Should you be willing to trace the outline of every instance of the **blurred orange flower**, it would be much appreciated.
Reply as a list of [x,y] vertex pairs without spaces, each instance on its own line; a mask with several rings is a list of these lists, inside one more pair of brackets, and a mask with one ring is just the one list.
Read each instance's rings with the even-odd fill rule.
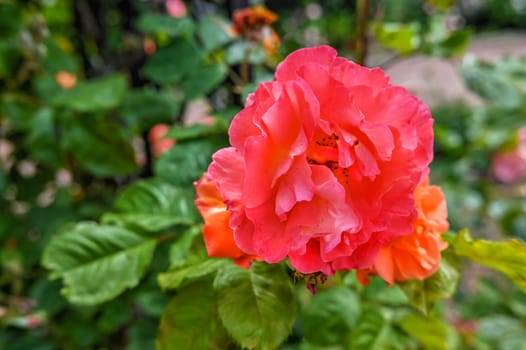
[[442,240],[440,234],[448,230],[449,226],[447,219],[447,207],[444,194],[439,186],[429,186],[428,178],[415,189],[415,199],[418,217],[414,224],[414,230],[412,234],[399,237],[390,243],[382,247],[372,267],[365,270],[359,270],[357,274],[358,280],[365,285],[369,284],[368,276],[371,274],[378,275],[391,284],[397,281],[401,282],[410,279],[424,279],[435,273],[440,265],[441,251],[447,248],[447,243]]
[[278,17],[279,16],[261,5],[251,7],[238,10],[233,13],[234,25],[235,30],[239,33],[243,33],[248,30],[253,29],[259,29],[265,25],[269,25],[277,21]]
[[149,38],[145,38],[143,44],[143,49],[146,55],[152,55],[156,52],[157,48],[156,42],[153,39]]
[[76,85],[77,79],[75,75],[66,71],[60,71],[55,75],[55,79],[59,86],[60,86],[64,89],[70,89],[74,87]]
[[208,254],[211,257],[233,258],[234,263],[242,267],[247,268],[253,260],[260,260],[259,257],[246,254],[235,244],[233,231],[229,225],[230,216],[231,214],[215,185],[206,179],[206,173],[201,179],[194,183],[197,192],[197,196],[195,202],[198,209],[205,222],[203,229],[203,235]]
[[233,15],[234,25],[234,29],[237,33],[243,35],[248,40],[262,43],[268,54],[272,56],[280,45],[280,38],[270,25],[278,20],[278,15],[261,5],[255,6],[235,11]]
[[263,45],[268,54],[272,56],[280,46],[280,39],[276,32],[271,28],[271,27],[267,26],[263,28],[262,33],[262,39]]

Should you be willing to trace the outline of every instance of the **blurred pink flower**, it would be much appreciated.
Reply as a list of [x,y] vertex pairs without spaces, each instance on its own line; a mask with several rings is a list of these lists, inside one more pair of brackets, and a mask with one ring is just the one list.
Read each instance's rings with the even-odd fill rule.
[[180,18],[186,16],[187,12],[187,9],[185,4],[184,1],[180,0],[167,0],[165,4],[166,6],[167,11],[169,15],[175,18]]
[[215,124],[215,119],[211,115],[212,107],[206,99],[202,98],[198,98],[191,101],[187,102],[183,115],[182,119],[184,125],[188,126],[197,124],[201,124],[211,126]]
[[526,127],[522,127],[517,132],[517,144],[513,149],[497,153],[493,158],[492,162],[491,171],[494,177],[501,182],[508,183],[515,182],[524,178],[526,178]]
[[45,316],[42,314],[32,314],[27,316],[27,328],[34,328],[42,325],[46,320]]

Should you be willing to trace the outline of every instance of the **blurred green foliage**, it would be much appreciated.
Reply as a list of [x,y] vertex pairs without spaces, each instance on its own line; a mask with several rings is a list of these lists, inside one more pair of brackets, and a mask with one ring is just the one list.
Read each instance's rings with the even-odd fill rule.
[[[526,295],[504,276],[461,262],[461,255],[504,273],[524,288],[524,246],[520,240],[526,239],[526,215],[524,182],[500,183],[491,171],[494,155],[517,146],[516,130],[526,124],[526,60],[512,57],[492,65],[469,57],[459,67],[468,87],[479,95],[484,104],[474,108],[461,103],[434,108],[436,155],[432,168],[433,182],[441,185],[447,195],[452,232],[468,227],[476,238],[451,233],[440,271],[427,280],[391,286],[375,278],[367,288],[359,285],[353,273],[337,273],[312,296],[302,283],[296,283],[288,266],[254,264],[250,270],[239,270],[228,261],[207,259],[193,202],[193,182],[202,175],[214,151],[227,144],[228,123],[260,81],[269,80],[279,59],[297,47],[328,43],[352,58],[356,44],[355,0],[266,2],[281,17],[274,27],[283,42],[277,53],[266,51],[262,43],[232,32],[231,14],[235,1],[186,1],[189,13],[178,19],[167,14],[163,1],[0,0],[0,265],[0,349],[197,349],[277,348],[288,349],[522,349],[526,343]],[[474,32],[500,28],[524,28],[526,12],[517,1],[370,1],[370,47],[377,46],[393,55],[423,54],[444,57],[461,56]],[[163,137],[176,143],[159,155],[156,151]],[[166,136],[151,133],[157,124],[171,125]],[[501,243],[486,240],[512,236],[518,240]],[[494,259],[496,249],[507,259]]]

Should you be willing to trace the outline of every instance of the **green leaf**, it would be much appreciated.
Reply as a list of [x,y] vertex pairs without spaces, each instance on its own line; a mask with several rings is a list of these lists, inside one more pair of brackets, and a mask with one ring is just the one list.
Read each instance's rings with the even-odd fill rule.
[[[61,26],[71,26],[73,22],[73,18],[75,15],[71,8],[72,4],[67,2],[59,1],[51,2],[43,3],[41,7],[39,7],[39,12],[41,12],[45,19],[48,27],[53,28],[57,28]],[[63,41],[68,40],[63,38],[62,38]]]
[[158,274],[158,282],[162,289],[177,289],[183,286],[205,278],[214,278],[218,270],[230,263],[229,259],[221,259],[209,258],[205,246],[202,235],[202,227],[201,225],[191,227],[183,232],[179,236],[170,246],[170,270],[164,273]]
[[434,275],[424,280],[412,280],[399,285],[408,298],[411,304],[425,314],[427,314],[434,305],[435,302],[451,297],[455,291],[459,278],[459,273],[447,259],[443,258],[440,264],[439,269]]
[[368,300],[374,300],[383,304],[392,305],[408,305],[408,298],[398,284],[390,286],[387,282],[380,277],[376,276],[370,278],[370,283],[364,289],[362,293],[366,298]]
[[23,24],[22,15],[22,8],[17,2],[13,1],[2,1],[0,4],[0,32],[2,35],[13,34],[17,33],[20,28]]
[[185,141],[193,139],[197,139],[208,136],[216,134],[220,134],[227,135],[228,130],[228,126],[224,120],[219,118],[215,118],[215,122],[212,126],[201,124],[196,124],[189,126],[185,126],[177,124],[171,127],[167,134],[164,136],[175,139],[178,141]]
[[32,126],[27,136],[24,141],[25,145],[30,152],[33,159],[45,164],[50,165],[56,168],[60,167],[64,161],[60,145],[60,140],[57,140],[56,119],[53,113],[53,109],[44,107],[39,109],[32,120]]
[[16,131],[26,131],[31,130],[34,116],[38,113],[39,108],[38,101],[33,100],[32,98],[21,94],[4,94],[0,96],[0,114],[2,118],[7,117],[11,130]]
[[455,2],[455,0],[427,0],[426,2],[430,3],[432,5],[437,8],[442,10],[446,10],[450,8]]
[[200,68],[202,60],[202,54],[195,44],[187,40],[179,39],[169,46],[160,49],[150,58],[145,67],[145,72],[146,76],[156,83],[165,84],[174,84],[180,82],[182,78],[192,72],[196,72]]
[[133,90],[126,94],[123,102],[122,115],[125,120],[131,125],[136,126],[142,131],[147,130],[156,124],[161,123],[168,123],[178,114],[180,107],[180,101],[171,93],[167,91],[159,91],[146,88],[141,90]]
[[175,225],[188,225],[192,224],[193,220],[187,217],[171,217],[167,214],[145,213],[108,213],[104,213],[100,221],[105,224],[112,225],[123,226],[133,230],[138,230],[152,233],[161,231]]
[[362,312],[358,320],[352,330],[349,338],[350,340],[344,349],[371,349],[394,350],[413,350],[420,349],[417,343],[401,330],[399,326],[392,323],[402,315],[406,314],[408,310],[397,309],[390,307],[382,307],[376,301],[369,303],[362,301]]
[[178,185],[185,186],[189,186],[195,181],[200,178],[207,168],[211,161],[212,154],[220,148],[228,145],[226,137],[209,137],[198,140],[179,143],[168,151],[162,154],[155,164],[155,171],[156,176],[164,179]]
[[189,17],[176,18],[166,15],[150,13],[145,13],[138,19],[136,24],[138,29],[148,34],[152,34],[163,33],[171,36],[186,35],[192,34],[195,29],[192,21]]
[[205,65],[190,73],[183,83],[182,86],[186,99],[190,100],[203,95],[209,92],[220,83],[224,80],[227,74],[227,66],[220,64],[216,64],[212,65]]
[[457,54],[462,54],[468,46],[471,37],[472,31],[468,29],[452,30],[448,28],[444,24],[446,20],[446,15],[433,15],[428,18],[428,27],[424,37],[424,42],[421,48],[424,53],[437,56],[448,57]]
[[57,280],[49,280],[46,275],[44,276],[32,284],[28,296],[37,303],[38,309],[45,312],[48,318],[52,318],[68,306],[67,302],[60,293],[61,282]]
[[52,278],[63,278],[64,286],[62,292],[71,303],[90,305],[101,303],[112,299],[127,289],[135,287],[145,272],[151,260],[156,244],[155,239],[147,239],[135,233],[120,227],[108,226],[87,222],[83,222],[70,227],[63,232],[54,236],[47,246],[42,259],[42,264],[52,271]]
[[515,108],[519,106],[521,101],[521,97],[509,77],[496,69],[494,65],[482,62],[471,56],[467,56],[463,62],[460,71],[468,87],[483,98],[494,104],[507,108]]
[[526,343],[526,328],[521,320],[504,315],[493,315],[479,320],[477,332],[477,338],[481,339],[489,343],[491,349],[514,350],[523,350]]
[[221,120],[229,126],[234,116],[241,110],[240,107],[234,106],[230,106],[220,111],[216,111],[212,114],[216,117]]
[[526,247],[523,242],[516,239],[506,241],[498,242],[486,240],[473,240],[467,229],[459,232],[457,237],[453,244],[454,250],[457,255],[463,256],[468,258],[474,262],[499,271],[506,275],[524,291],[526,292]]
[[156,232],[178,224],[188,225],[194,223],[197,219],[197,214],[194,203],[194,193],[177,187],[160,179],[155,178],[146,180],[138,181],[127,187],[119,194],[115,202],[115,209],[120,213],[106,213],[103,217],[103,222],[122,224],[149,232]]
[[431,43],[429,49],[429,54],[437,56],[448,57],[457,54],[463,53],[468,46],[473,33],[472,31],[467,29],[457,30],[450,32],[446,38],[439,42],[435,43]]
[[128,340],[128,344],[125,350],[155,350],[155,341],[158,331],[158,324],[154,320],[145,318],[139,318],[130,325],[127,329]]
[[361,312],[361,308],[359,300],[356,294],[348,288],[342,287],[338,287],[320,291],[314,296],[306,307],[302,315],[302,329],[305,339],[313,344],[324,345],[332,345],[345,344],[351,329],[355,324]]
[[156,53],[149,61],[146,66],[145,71],[146,75],[155,82],[163,84],[174,84],[182,82],[182,86],[186,99],[192,99],[207,93],[225,79],[227,72],[227,67],[223,64],[204,64],[204,53],[200,51],[194,43],[183,39],[179,39],[171,45],[160,49]]
[[131,303],[123,300],[114,300],[113,302],[107,303],[101,312],[100,316],[97,322],[98,329],[105,333],[110,333],[117,332],[121,328],[128,324],[131,320],[133,315],[133,311]]
[[385,341],[387,322],[378,308],[367,304],[359,318],[356,325],[352,331],[349,344],[348,349],[383,349],[382,345]]
[[188,217],[194,215],[193,195],[160,179],[153,178],[145,180],[137,181],[120,192],[115,202],[115,207],[118,211],[132,213],[139,212],[154,213],[165,212],[172,215],[179,212],[181,216]]
[[95,315],[95,308],[82,308],[84,312],[70,313],[65,313],[64,317],[61,321],[61,331],[68,335],[68,336],[73,348],[78,349],[87,349],[95,347],[98,339],[100,339],[101,333],[97,328],[94,321]]
[[261,64],[267,59],[268,55],[265,50],[263,46],[253,42],[249,41],[240,41],[232,44],[228,46],[226,57],[227,63],[231,65],[235,64],[239,64],[248,59],[248,62],[257,65]]
[[46,72],[50,73],[54,76],[57,72],[61,71],[65,71],[69,72],[73,74],[78,70],[79,65],[74,55],[70,53],[66,53],[60,46],[56,38],[50,38],[46,43],[46,55],[42,59],[41,63],[43,68]]
[[157,350],[188,349],[215,349],[220,350],[229,348],[230,341],[226,332],[219,319],[216,304],[217,296],[209,281],[202,281],[204,282],[195,283],[179,290],[177,294],[172,300],[165,310],[160,322],[159,333],[157,339]]
[[158,275],[158,280],[159,284],[163,290],[177,289],[189,283],[217,272],[217,271],[228,263],[228,259],[219,259],[214,258],[180,268],[175,269]]
[[402,55],[408,54],[416,50],[420,45],[420,36],[419,38],[420,27],[419,23],[415,22],[408,24],[404,24],[396,22],[383,22],[375,24],[375,34],[378,41],[388,48],[393,50]]
[[169,255],[170,267],[173,268],[181,267],[188,264],[198,263],[208,258],[202,236],[202,225],[192,226],[183,232],[170,246],[170,251]]
[[65,120],[62,124],[63,128],[62,147],[66,150],[72,153],[74,157],[86,171],[94,175],[103,177],[110,176],[127,175],[136,172],[138,169],[135,159],[135,154],[130,141],[124,131],[121,125],[113,121],[104,118],[100,118],[93,116],[81,116],[74,118],[72,117]]
[[200,18],[197,29],[197,33],[202,41],[204,46],[207,51],[212,51],[220,47],[233,40],[233,37],[227,34],[226,30],[231,26],[218,16],[207,15]]
[[404,331],[415,339],[418,340],[425,349],[432,349],[441,350],[456,349],[458,346],[458,338],[451,327],[439,319],[428,317],[424,317],[422,314],[408,314],[398,323]]
[[58,107],[63,107],[70,108],[76,111],[83,112],[94,112],[108,110],[117,107],[122,101],[126,92],[127,86],[126,78],[120,74],[108,76],[103,78],[86,81],[80,81],[72,89],[64,90],[55,96],[54,101],[54,105]]
[[220,270],[214,282],[214,287],[217,292],[219,314],[225,327],[232,336],[242,347],[263,349],[275,349],[285,340],[290,332],[295,319],[296,303],[290,279],[281,265],[271,265],[263,263],[253,263],[250,269],[245,270],[231,264]]
[[56,97],[63,93],[64,89],[57,83],[55,75],[49,72],[44,72],[37,77],[32,80],[32,90],[34,91],[35,97],[39,98],[44,104],[48,105],[52,105],[54,102]]
[[[513,86],[521,98],[522,106],[524,106],[524,100],[526,96],[526,59],[523,57],[507,57],[497,62],[496,67],[498,73],[506,77],[511,80]],[[500,122],[500,115],[497,117]],[[522,127],[522,120],[520,124]]]
[[142,285],[146,287],[134,293],[133,298],[134,304],[146,315],[154,319],[159,319],[162,315],[165,308],[171,299],[171,295],[164,294],[157,288],[151,288],[151,285],[149,285],[150,280]]
[[8,39],[3,38],[0,42],[0,78],[7,78],[13,75],[16,71],[15,67],[21,55],[18,41],[16,37],[6,38]]

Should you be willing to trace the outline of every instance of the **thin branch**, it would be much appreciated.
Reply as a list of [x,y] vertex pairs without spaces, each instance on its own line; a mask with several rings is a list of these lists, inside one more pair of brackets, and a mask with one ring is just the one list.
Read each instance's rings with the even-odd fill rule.
[[357,32],[355,52],[355,59],[357,64],[365,65],[368,51],[368,30],[369,14],[370,0],[357,0],[356,13],[357,11]]

